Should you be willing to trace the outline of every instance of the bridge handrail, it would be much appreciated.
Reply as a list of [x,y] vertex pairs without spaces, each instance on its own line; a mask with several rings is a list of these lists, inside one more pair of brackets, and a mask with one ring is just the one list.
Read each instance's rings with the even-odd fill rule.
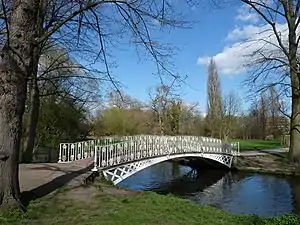
[[[117,137],[101,138],[103,139],[85,141],[74,143],[60,143],[59,162],[67,162],[79,160],[81,159],[94,157],[95,164],[102,168],[103,151],[105,151],[106,158],[114,158],[115,161],[120,161],[129,156],[128,154],[133,155],[134,160],[140,154],[141,156],[142,151],[147,151],[145,156],[150,157],[152,153],[151,151],[155,149],[159,152],[161,156],[164,155],[173,154],[175,148],[177,149],[175,154],[178,153],[192,152],[203,153],[219,153],[230,154],[234,156],[239,155],[239,143],[226,143],[218,139],[196,136],[168,136],[146,135],[138,135],[134,136]],[[130,144],[130,148],[126,147]],[[135,147],[138,146],[139,150]],[[155,142],[156,146],[153,146]],[[106,163],[108,164],[108,159]]]

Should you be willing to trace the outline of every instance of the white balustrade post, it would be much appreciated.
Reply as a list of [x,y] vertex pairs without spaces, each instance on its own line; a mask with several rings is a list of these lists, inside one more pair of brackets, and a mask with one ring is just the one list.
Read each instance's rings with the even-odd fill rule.
[[95,144],[95,145],[94,149],[95,147],[94,155],[94,168],[92,170],[93,172],[97,172],[98,171],[97,162],[97,144]]
[[240,146],[238,141],[237,143],[237,154],[239,157],[240,153]]
[[61,163],[62,161],[62,145],[64,144],[60,143],[59,156],[58,163]]

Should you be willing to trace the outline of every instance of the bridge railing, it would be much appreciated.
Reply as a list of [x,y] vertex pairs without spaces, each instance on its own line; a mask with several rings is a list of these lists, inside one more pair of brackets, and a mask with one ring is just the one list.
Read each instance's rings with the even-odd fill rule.
[[58,162],[66,162],[79,160],[87,158],[90,158],[94,156],[95,148],[95,146],[101,146],[110,145],[120,140],[114,137],[105,137],[97,140],[89,140],[80,142],[72,143],[60,143],[59,156]]
[[223,154],[236,155],[235,150],[231,148],[231,144],[225,143],[218,139],[214,139],[202,137],[184,136],[136,136],[128,142],[126,141],[105,146],[96,146],[94,162],[95,166],[94,169],[97,170],[103,168],[111,167],[118,165],[149,158],[160,156],[168,156],[178,154],[188,154],[195,153]]
[[60,143],[59,152],[59,157],[58,161],[59,163],[63,162],[67,162],[79,160],[93,157],[95,152],[95,146],[106,146],[125,141],[129,141],[133,140],[135,136],[127,136],[123,137],[113,136],[114,137],[111,136],[107,137],[102,137],[96,140],[90,140],[72,143]]
[[191,136],[163,136],[141,135],[135,136],[113,137],[106,137],[96,140],[92,140],[74,143],[60,143],[59,159],[58,162],[67,162],[80,160],[82,159],[94,157],[95,164],[98,164],[99,167],[113,165],[117,163],[127,162],[144,158],[174,154],[195,152],[210,153],[221,153],[235,155],[239,154],[239,150],[238,145],[234,144],[224,143],[219,139]]
[[239,142],[234,142],[229,144],[231,144],[231,149],[233,149],[234,155],[235,156],[240,156],[240,147]]

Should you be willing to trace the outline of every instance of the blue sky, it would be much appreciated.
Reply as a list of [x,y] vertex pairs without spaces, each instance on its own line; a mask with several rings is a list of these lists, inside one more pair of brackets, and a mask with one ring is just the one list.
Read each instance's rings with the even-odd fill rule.
[[[157,40],[165,43],[170,43],[179,48],[180,52],[172,57],[176,67],[176,72],[182,76],[187,75],[187,85],[182,87],[181,91],[183,99],[188,103],[193,103],[198,102],[200,111],[205,111],[206,99],[207,63],[208,57],[214,56],[219,70],[222,92],[228,92],[234,90],[243,98],[247,92],[246,88],[241,87],[241,82],[245,79],[246,73],[240,67],[243,62],[238,55],[245,50],[247,52],[251,51],[251,49],[246,50],[243,46],[236,46],[244,38],[249,38],[256,34],[263,25],[255,13],[251,12],[242,5],[232,5],[219,9],[213,9],[197,7],[189,11],[187,19],[201,21],[194,25],[192,29],[176,29],[168,33],[154,33],[154,36],[159,37]],[[134,49],[135,48],[126,48],[126,51],[115,51],[114,56],[118,66],[113,72],[117,79],[122,82],[124,91],[130,95],[143,101],[148,101],[148,89],[158,84],[156,77],[152,74],[156,72],[156,66],[149,61],[140,61]],[[247,107],[247,103],[243,101],[243,108]],[[177,6],[181,7],[179,2]]]

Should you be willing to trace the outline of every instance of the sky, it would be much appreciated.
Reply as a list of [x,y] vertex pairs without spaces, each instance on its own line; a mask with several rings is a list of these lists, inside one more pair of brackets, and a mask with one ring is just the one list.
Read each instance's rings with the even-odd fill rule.
[[[189,29],[182,29],[178,28],[170,32],[158,33],[154,33],[155,40],[165,43],[169,43],[179,48],[179,51],[173,55],[172,59],[175,65],[175,70],[179,75],[183,76],[187,75],[186,85],[182,85],[180,90],[181,96],[185,102],[192,104],[197,102],[199,104],[198,109],[204,113],[206,109],[206,95],[207,65],[210,57],[214,57],[217,65],[221,83],[221,89],[224,94],[234,90],[242,99],[242,107],[247,108],[249,104],[246,100],[247,89],[240,84],[248,76],[247,72],[243,69],[244,62],[243,53],[251,53],[263,44],[257,42],[249,46],[244,44],[243,40],[248,39],[260,39],[262,35],[269,38],[271,42],[275,40],[269,35],[271,31],[265,31],[266,25],[260,20],[259,16],[240,3],[235,5],[227,6],[218,9],[207,7],[193,7],[188,9],[188,13],[187,20],[198,21]],[[140,60],[134,48],[126,48],[126,51],[118,51],[114,52],[114,57],[118,66],[113,70],[113,74],[123,85],[124,92],[140,100],[145,101],[149,100],[148,90],[159,83],[154,74],[157,66],[149,61]],[[284,33],[286,27],[284,23],[278,23],[276,26]],[[180,1],[174,0],[178,9],[182,7]]]

